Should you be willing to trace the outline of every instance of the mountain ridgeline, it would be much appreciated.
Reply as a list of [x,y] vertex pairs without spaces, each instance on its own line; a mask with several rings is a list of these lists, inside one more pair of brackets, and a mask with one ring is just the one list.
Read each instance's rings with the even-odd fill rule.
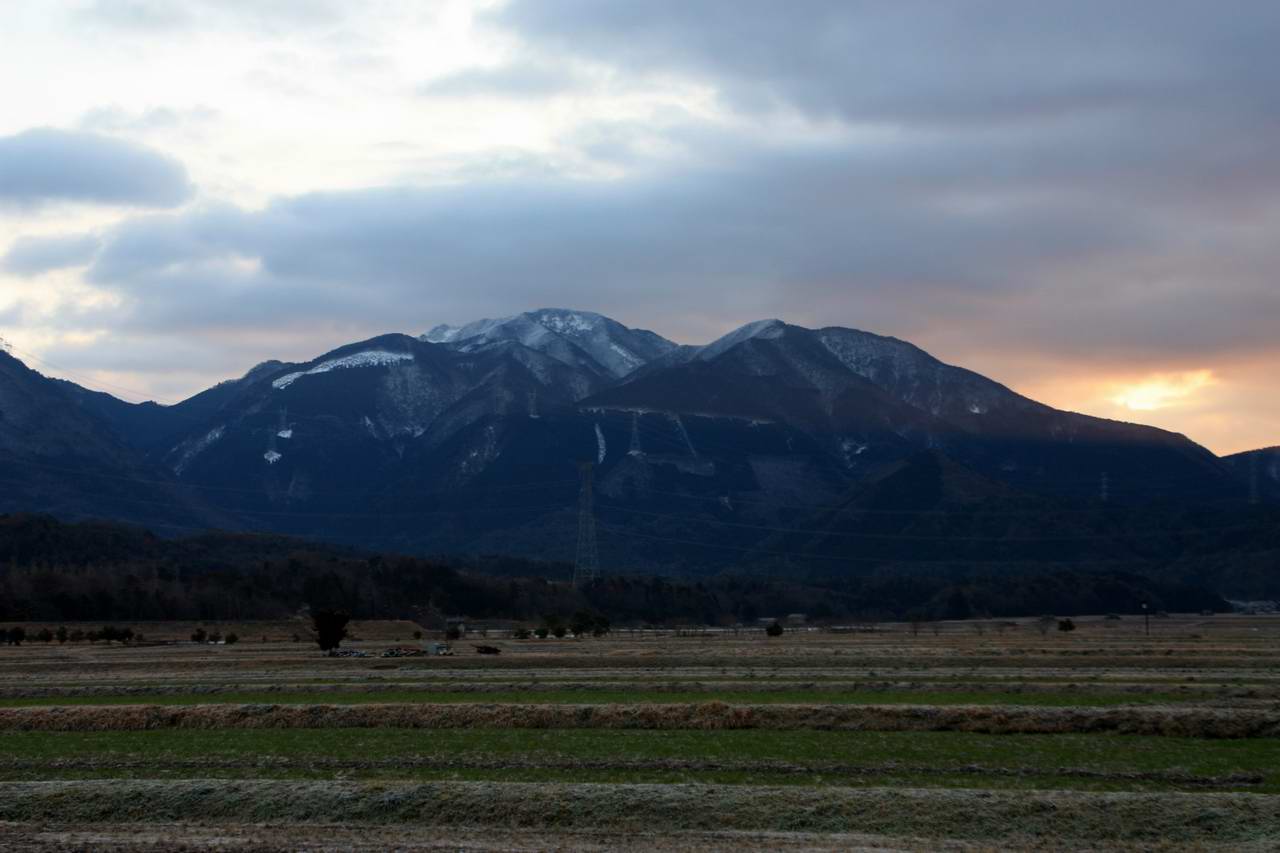
[[699,575],[729,571],[796,578],[977,571],[1003,573],[1097,568],[1173,575],[1244,596],[1269,587],[1276,562],[1280,464],[1275,450],[1221,458],[1179,434],[1052,409],[968,370],[944,364],[908,342],[844,328],[807,329],[773,320],[749,324],[704,347],[682,346],[589,312],[544,310],[459,326],[437,326],[421,336],[390,334],[342,347],[302,364],[268,362],[176,405],[133,404],[31,371],[0,353],[0,511],[36,511],[71,519],[96,517],[138,523],[171,535],[211,528],[288,534],[370,549],[415,554],[503,554],[572,563],[577,540],[582,463],[589,463],[601,566],[607,572]]

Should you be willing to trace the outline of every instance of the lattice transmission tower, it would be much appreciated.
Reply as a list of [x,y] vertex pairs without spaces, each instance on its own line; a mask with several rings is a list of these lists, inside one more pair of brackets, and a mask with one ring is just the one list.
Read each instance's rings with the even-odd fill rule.
[[599,578],[599,561],[593,503],[593,465],[590,461],[579,462],[580,479],[579,522],[578,538],[573,578],[573,585],[578,588]]

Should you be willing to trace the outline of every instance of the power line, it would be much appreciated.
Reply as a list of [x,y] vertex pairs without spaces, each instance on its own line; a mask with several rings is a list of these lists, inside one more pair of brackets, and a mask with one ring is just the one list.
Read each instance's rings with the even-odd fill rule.
[[[154,402],[168,406],[177,406],[181,401],[171,401],[156,396],[151,393],[116,385],[99,379],[91,378],[72,370],[45,360],[31,353],[14,348],[10,345],[7,351],[20,356],[25,360],[31,360],[46,367],[88,383],[92,383],[143,398],[143,402]],[[82,387],[86,390],[107,393],[87,385]]]
[[1099,534],[1064,536],[1000,537],[860,533],[812,529],[780,527],[727,521],[711,518],[645,511],[612,504],[599,504],[603,508],[638,515],[764,531],[850,538],[912,541],[975,542],[1003,543],[1008,542],[1036,543],[1043,542],[1123,540],[1135,538],[1158,538],[1178,536],[1186,534],[1206,534],[1271,529],[1274,525],[1231,525],[1209,528],[1184,528],[1141,534],[1120,531],[1110,534]]
[[[722,495],[700,495],[645,487],[644,492],[651,494],[722,504],[727,497],[733,504],[770,507],[816,513],[825,511],[855,515],[925,516],[932,515],[946,516],[955,514],[956,509],[931,509],[897,510],[876,509],[851,506],[850,502],[801,504],[786,501],[735,496],[731,493]],[[1106,510],[1101,507],[1069,509],[1055,507],[1043,510],[996,511],[992,510],[974,510],[983,517],[1035,517],[1050,513],[1060,515],[1066,514],[1095,515],[1102,513],[1121,516],[1126,513],[1143,510],[1135,507],[1118,506],[1113,504]],[[1202,503],[1195,505],[1194,509],[1203,509],[1210,505]]]
[[[1123,558],[1064,560],[1042,559],[967,559],[933,560],[907,559],[889,556],[883,557],[842,556],[822,554],[810,551],[781,551],[652,535],[615,527],[601,525],[602,529],[619,536],[759,555],[809,559],[848,563],[955,566],[960,565],[1055,565],[1060,566],[1083,565],[1134,565],[1151,561],[1140,558]],[[1276,552],[1280,549],[1263,549],[1250,554]]]
[[[89,471],[84,469],[49,465],[23,459],[0,459],[0,464],[9,463],[86,476],[132,482],[147,485],[156,485],[207,491],[218,491],[262,495],[262,489],[206,485],[177,480],[155,480]],[[431,490],[417,490],[397,492],[389,496],[454,495],[460,492],[473,491],[510,491],[543,488],[550,486],[575,484],[577,480],[562,479],[528,483],[491,486],[468,486]],[[340,496],[349,495],[368,496],[369,492],[361,490],[339,490],[335,491],[312,491],[312,495]]]

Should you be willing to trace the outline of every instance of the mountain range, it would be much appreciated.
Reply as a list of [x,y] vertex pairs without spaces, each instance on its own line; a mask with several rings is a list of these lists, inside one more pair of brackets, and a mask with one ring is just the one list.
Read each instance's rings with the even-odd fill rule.
[[918,564],[1074,565],[1092,561],[1145,569],[1269,540],[1275,528],[1266,515],[1241,542],[1178,530],[1226,531],[1243,512],[1252,520],[1280,501],[1280,449],[1220,458],[1181,434],[1053,409],[969,370],[945,364],[906,341],[846,328],[807,329],[772,319],[748,324],[705,346],[684,346],[591,312],[547,309],[458,326],[438,325],[421,335],[389,334],[341,347],[303,363],[267,362],[175,405],[136,404],[40,374],[0,353],[0,511],[44,511],[64,518],[109,517],[174,532],[193,529],[263,530],[412,553],[504,553],[562,560],[574,558],[583,463],[593,483],[601,562],[610,571],[716,572],[734,568],[765,573],[875,571]]

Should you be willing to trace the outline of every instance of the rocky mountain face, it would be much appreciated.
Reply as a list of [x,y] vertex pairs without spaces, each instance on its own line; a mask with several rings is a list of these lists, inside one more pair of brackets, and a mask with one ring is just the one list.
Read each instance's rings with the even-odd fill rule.
[[[976,530],[993,543],[1025,532],[1042,543],[1034,558],[1147,559],[1124,528],[1080,526],[1079,518],[1156,504],[1186,506],[1248,498],[1236,465],[1171,432],[1054,410],[970,371],[944,364],[910,343],[845,328],[807,329],[772,320],[750,324],[703,347],[682,346],[595,314],[549,309],[457,327],[439,325],[421,337],[386,335],[340,348],[298,365],[270,361],[175,406],[135,405],[31,373],[9,358],[0,374],[0,448],[13,460],[60,454],[114,466],[122,482],[145,481],[183,499],[165,507],[192,522],[273,531],[416,553],[505,553],[572,560],[576,540],[579,463],[592,463],[602,564],[631,570],[716,571],[730,566],[811,571],[891,564],[922,552],[917,537],[930,536],[929,560],[1031,553],[947,547],[946,537]],[[96,499],[93,482],[70,478],[65,492],[81,499],[49,505],[46,494],[18,488],[6,506],[142,521],[133,504]],[[1043,545],[1054,536],[1106,541],[1088,549]],[[943,512],[955,523],[938,528],[928,520]],[[871,547],[879,536],[904,547]],[[44,425],[66,421],[43,439]]]

